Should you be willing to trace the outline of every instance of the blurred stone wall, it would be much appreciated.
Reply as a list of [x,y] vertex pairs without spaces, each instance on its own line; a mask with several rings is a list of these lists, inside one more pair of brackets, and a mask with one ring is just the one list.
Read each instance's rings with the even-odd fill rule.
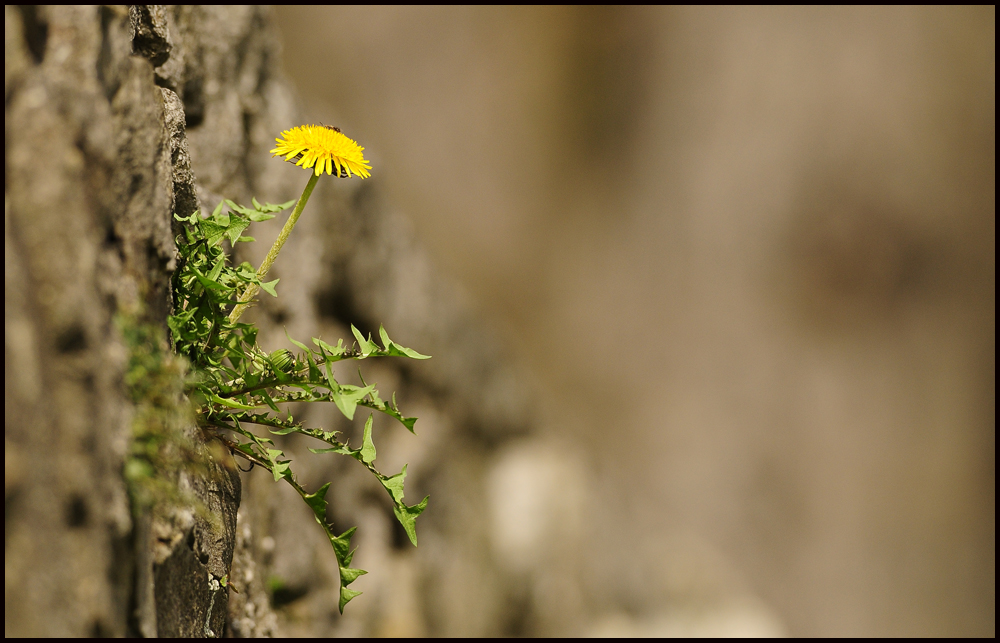
[[[523,592],[511,606],[530,633],[778,633],[813,635],[993,634],[995,627],[995,10],[991,8],[446,8],[278,8],[288,72],[322,117],[364,134],[393,204],[412,214],[416,233],[443,271],[461,283],[535,375],[543,447],[534,441],[495,450],[487,479],[498,536],[490,547]],[[479,611],[466,610],[445,631],[473,632]]]
[[[170,309],[169,280],[175,263],[172,212],[191,212],[199,204],[190,151],[195,151],[197,172],[224,175],[245,165],[246,136],[220,128],[197,134],[198,110],[242,94],[252,99],[258,86],[236,88],[237,59],[253,77],[266,77],[267,69],[245,44],[259,28],[263,16],[255,10],[206,12],[148,7],[24,7],[5,7],[5,633],[9,636],[202,636],[222,633],[226,626],[226,595],[211,583],[230,571],[241,485],[230,458],[199,457],[208,464],[197,477],[180,471],[177,483],[218,517],[208,521],[191,506],[153,513],[131,508],[122,471],[131,448],[134,407],[122,384],[130,354],[119,323],[157,326],[166,351],[165,319]],[[229,100],[239,128],[251,124],[237,100]],[[204,451],[205,441],[194,431],[194,449]],[[212,96],[198,93],[207,75]],[[230,188],[216,180],[207,185]]]

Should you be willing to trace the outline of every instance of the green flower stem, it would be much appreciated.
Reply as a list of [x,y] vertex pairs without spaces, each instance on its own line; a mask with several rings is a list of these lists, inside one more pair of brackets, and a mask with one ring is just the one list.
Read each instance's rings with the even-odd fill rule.
[[[311,173],[310,178],[292,213],[256,273],[257,280],[263,280],[274,262],[301,214],[319,178],[319,174]],[[260,290],[259,284],[251,284],[239,299],[240,303],[234,308],[229,317],[229,321],[235,324]]]

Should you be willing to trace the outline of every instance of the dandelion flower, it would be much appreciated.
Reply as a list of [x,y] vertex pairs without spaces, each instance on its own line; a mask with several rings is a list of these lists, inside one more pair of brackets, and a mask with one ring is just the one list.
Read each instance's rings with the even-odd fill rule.
[[276,139],[277,147],[271,151],[273,156],[283,156],[285,160],[307,169],[314,168],[316,176],[326,173],[346,178],[356,174],[363,179],[370,177],[371,164],[363,157],[363,149],[355,141],[341,133],[338,128],[320,125],[302,125],[282,132],[282,138]]

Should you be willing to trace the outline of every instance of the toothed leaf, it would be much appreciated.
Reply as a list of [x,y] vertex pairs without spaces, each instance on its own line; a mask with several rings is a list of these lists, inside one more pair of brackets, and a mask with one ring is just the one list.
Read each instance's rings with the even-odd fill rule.
[[371,413],[365,424],[363,438],[363,445],[360,452],[361,458],[364,463],[368,464],[374,461],[376,457],[376,450],[372,438],[373,415]]

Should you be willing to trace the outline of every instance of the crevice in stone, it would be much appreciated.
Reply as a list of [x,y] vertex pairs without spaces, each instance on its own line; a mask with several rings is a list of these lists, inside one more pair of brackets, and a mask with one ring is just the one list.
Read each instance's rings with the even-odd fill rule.
[[38,5],[21,5],[17,7],[22,15],[24,39],[35,63],[40,64],[44,58],[48,36],[48,23],[44,18]]

